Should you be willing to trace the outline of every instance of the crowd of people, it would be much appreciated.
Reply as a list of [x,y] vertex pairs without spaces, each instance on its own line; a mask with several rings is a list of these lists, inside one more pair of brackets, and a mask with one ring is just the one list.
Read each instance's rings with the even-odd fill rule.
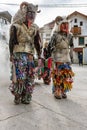
[[[52,94],[53,92],[55,98],[59,99],[63,98],[67,98],[67,97],[66,93],[72,89],[72,87],[74,72],[72,71],[69,50],[69,46],[72,47],[72,43],[70,43],[70,39],[68,36],[69,32],[68,31],[68,22],[61,17],[60,16],[55,19],[55,24],[52,32],[50,41],[45,43],[44,44],[44,48],[40,35],[39,28],[34,22],[37,13],[40,13],[39,9],[38,11],[38,6],[31,3],[26,2],[22,2],[19,9],[13,18],[13,20],[10,29],[9,47],[10,55],[10,61],[12,62],[11,71],[11,84],[9,88],[11,92],[14,96],[14,100],[15,104],[23,103],[24,104],[29,104],[32,98],[33,90],[35,86],[34,79],[35,81],[35,74],[36,72],[39,80],[42,78],[44,83],[49,85],[52,79]],[[37,53],[37,64],[35,64],[35,61],[34,54]]]

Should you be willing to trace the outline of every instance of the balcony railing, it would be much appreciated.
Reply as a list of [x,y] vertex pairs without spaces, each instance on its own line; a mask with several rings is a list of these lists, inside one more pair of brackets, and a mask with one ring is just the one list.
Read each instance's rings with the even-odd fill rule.
[[74,35],[80,35],[81,33],[81,27],[73,27],[72,26],[71,31],[73,34]]

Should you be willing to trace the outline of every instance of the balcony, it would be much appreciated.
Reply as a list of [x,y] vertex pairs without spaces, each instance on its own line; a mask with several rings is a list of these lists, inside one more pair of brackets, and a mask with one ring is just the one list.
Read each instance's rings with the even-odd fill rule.
[[73,27],[72,26],[71,31],[73,34],[74,35],[80,35],[81,33],[81,27]]

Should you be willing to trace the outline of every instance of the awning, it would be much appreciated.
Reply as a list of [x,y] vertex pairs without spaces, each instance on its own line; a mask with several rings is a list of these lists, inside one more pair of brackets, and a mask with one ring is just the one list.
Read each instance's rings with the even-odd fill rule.
[[73,48],[73,51],[78,52],[83,52],[83,48]]

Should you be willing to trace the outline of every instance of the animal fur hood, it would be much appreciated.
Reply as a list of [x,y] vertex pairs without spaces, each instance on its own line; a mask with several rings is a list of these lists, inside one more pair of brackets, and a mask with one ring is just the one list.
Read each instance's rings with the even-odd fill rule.
[[34,14],[37,15],[35,14],[40,12],[38,10],[38,5],[34,5],[31,3],[26,2],[22,2],[20,6],[20,8],[17,12],[13,18],[13,21],[11,22],[21,24],[24,22],[25,22],[26,18],[26,15],[28,11],[36,13]]

